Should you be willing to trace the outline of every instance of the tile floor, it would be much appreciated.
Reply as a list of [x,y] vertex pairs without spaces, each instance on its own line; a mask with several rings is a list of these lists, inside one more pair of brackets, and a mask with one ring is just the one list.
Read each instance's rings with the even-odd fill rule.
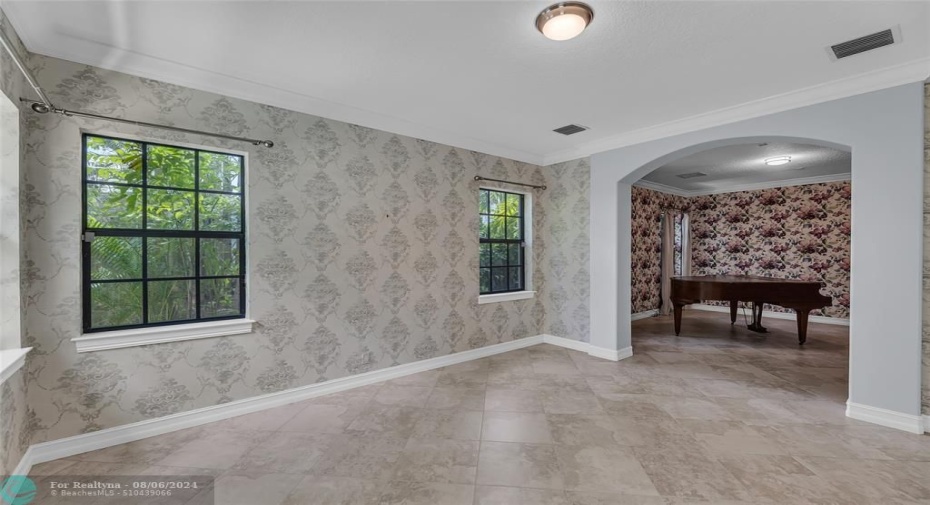
[[[793,321],[765,320],[772,333],[762,337],[730,324],[726,314],[693,312],[686,314],[682,337],[673,337],[668,316],[635,322],[634,357],[615,364],[545,344],[250,415],[38,465],[32,471],[34,477],[81,474],[216,475],[215,504],[323,504],[538,505],[742,503],[891,504],[930,503],[930,436],[913,435],[845,418],[847,328],[812,324],[807,346],[797,347]],[[66,503],[42,495],[37,503]]]

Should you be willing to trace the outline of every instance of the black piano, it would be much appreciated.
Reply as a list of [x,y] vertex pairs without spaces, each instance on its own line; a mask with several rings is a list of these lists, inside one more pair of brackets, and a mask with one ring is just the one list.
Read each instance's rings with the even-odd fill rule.
[[754,332],[767,332],[766,328],[761,325],[763,303],[767,303],[792,309],[797,313],[798,336],[800,344],[805,344],[809,312],[832,304],[833,298],[820,294],[821,283],[813,281],[800,281],[757,276],[729,275],[712,275],[708,276],[681,276],[671,278],[671,300],[673,305],[675,334],[680,334],[682,311],[683,306],[706,300],[722,300],[730,302],[730,312],[731,324],[736,322],[738,301],[752,302],[752,323],[747,327]]

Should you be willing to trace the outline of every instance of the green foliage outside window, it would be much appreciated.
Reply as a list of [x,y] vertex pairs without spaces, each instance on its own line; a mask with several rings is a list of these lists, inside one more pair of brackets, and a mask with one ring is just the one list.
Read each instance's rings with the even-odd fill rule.
[[85,331],[213,318],[242,316],[241,267],[244,263],[243,196],[242,191],[243,157],[236,155],[85,135],[85,231],[93,233],[94,238],[85,244],[85,266],[89,278],[85,287]]
[[481,295],[500,292],[520,291],[524,289],[524,196],[520,194],[482,189],[479,193],[479,287]]

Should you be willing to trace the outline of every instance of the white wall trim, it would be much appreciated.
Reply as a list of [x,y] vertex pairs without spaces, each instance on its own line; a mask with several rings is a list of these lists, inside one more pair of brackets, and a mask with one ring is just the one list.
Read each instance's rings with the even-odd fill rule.
[[851,402],[847,400],[846,416],[851,418],[917,434],[923,434],[925,429],[926,418],[922,419],[921,415],[913,415]]
[[620,148],[764,116],[821,103],[912,83],[925,81],[930,73],[930,57],[917,60],[772,96],[620,134],[613,137],[592,142],[583,145],[544,155],[542,166],[576,159]]
[[[689,198],[693,197],[744,191],[754,191],[774,188],[798,186],[823,183],[845,181],[851,180],[851,173],[844,173],[780,180],[746,184],[731,184],[710,190],[686,190],[641,179],[632,185],[634,186],[683,197]],[[728,181],[720,181],[725,183]]]
[[75,343],[78,353],[148,345],[160,343],[251,333],[253,329],[254,320],[248,319],[232,319],[226,320],[175,325],[159,326],[126,330],[119,330],[86,334],[70,339]]
[[[845,326],[849,326],[849,319],[811,315],[808,322]],[[706,304],[693,304],[688,307],[698,310],[714,312],[729,313],[729,307],[708,305]],[[793,312],[788,313],[763,310],[763,317],[767,317],[775,319],[796,320],[796,314]]]
[[924,415],[922,416],[923,424],[923,429],[925,433],[930,431],[930,415]]
[[512,341],[401,365],[258,396],[109,428],[98,431],[32,445],[23,456],[15,471],[17,475],[27,475],[33,465],[146,438],[281,406],[325,395],[376,383],[424,371],[435,369],[544,343],[586,352],[591,355],[615,361],[632,355],[632,348],[618,351],[596,348],[587,343],[550,335],[537,335]]
[[534,297],[537,291],[524,291],[479,295],[478,301],[478,305],[485,304],[521,300],[530,299]]
[[25,361],[25,357],[32,348],[27,348],[10,349],[0,351],[0,385],[8,379],[22,367]]
[[659,314],[659,308],[632,314],[630,319],[633,321],[653,317]]
[[589,343],[552,335],[542,334],[543,343],[550,344],[587,353],[592,356],[612,361],[618,361],[633,356],[632,347],[616,350],[595,346]]

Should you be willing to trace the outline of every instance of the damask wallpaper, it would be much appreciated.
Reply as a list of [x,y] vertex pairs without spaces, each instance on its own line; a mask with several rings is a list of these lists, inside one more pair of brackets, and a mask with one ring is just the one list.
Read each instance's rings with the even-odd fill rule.
[[537,242],[544,241],[540,250],[545,252],[541,282],[536,284],[544,303],[542,333],[560,336],[569,335],[585,342],[589,342],[589,300],[590,278],[589,209],[590,164],[588,158],[548,166],[543,171],[549,188],[545,191],[542,219],[543,229],[537,235]]
[[[659,217],[663,208],[689,210],[692,230],[692,275],[735,274],[756,275],[821,281],[825,286],[821,292],[834,298],[834,306],[811,313],[828,317],[849,318],[850,240],[850,209],[851,187],[849,182],[836,182],[753,191],[736,192],[687,198],[635,187],[632,194],[633,272],[633,313],[655,309],[659,307],[660,257],[661,250]],[[779,306],[765,306],[770,311],[791,312]],[[722,305],[726,303],[708,301],[704,303]]]
[[658,309],[660,304],[661,258],[661,215],[664,209],[687,210],[688,198],[634,186],[632,190],[632,217],[631,222],[632,250],[631,254],[632,268],[632,314]]
[[[81,433],[548,332],[587,341],[588,316],[587,159],[545,168],[272,107],[40,56],[30,59],[39,80],[59,106],[276,141],[273,149],[168,132],[53,115],[27,115],[26,219],[27,340],[35,348],[28,372],[28,398],[36,413],[30,422],[33,443]],[[78,354],[70,340],[80,333],[80,134],[82,130],[247,151],[248,158],[249,278],[250,314],[258,322],[255,334]],[[477,305],[477,175],[550,186],[534,194],[534,288],[539,292],[533,300]]]
[[[21,369],[0,385],[0,476],[11,474],[28,447],[30,432],[28,425],[29,420],[34,413],[26,403],[25,369]],[[4,94],[17,106],[26,84],[6,51],[0,51],[0,91]],[[25,55],[26,51],[2,10],[0,10],[0,30],[7,34],[21,54]],[[19,284],[19,276],[5,270],[0,277],[0,283]],[[13,191],[15,195],[17,185],[5,179],[3,188],[4,192]],[[21,310],[21,307],[6,307],[1,310]],[[20,114],[20,129],[24,129],[22,119],[26,115]],[[25,149],[21,145],[20,156],[24,157]]]
[[[851,183],[847,181],[835,182],[693,197],[690,202],[692,229],[692,272],[695,276],[728,273],[820,281],[824,286],[821,292],[834,298],[833,306],[813,311],[812,315],[841,318],[849,318],[850,254],[850,222]],[[779,306],[766,306],[767,311],[792,312]]]

